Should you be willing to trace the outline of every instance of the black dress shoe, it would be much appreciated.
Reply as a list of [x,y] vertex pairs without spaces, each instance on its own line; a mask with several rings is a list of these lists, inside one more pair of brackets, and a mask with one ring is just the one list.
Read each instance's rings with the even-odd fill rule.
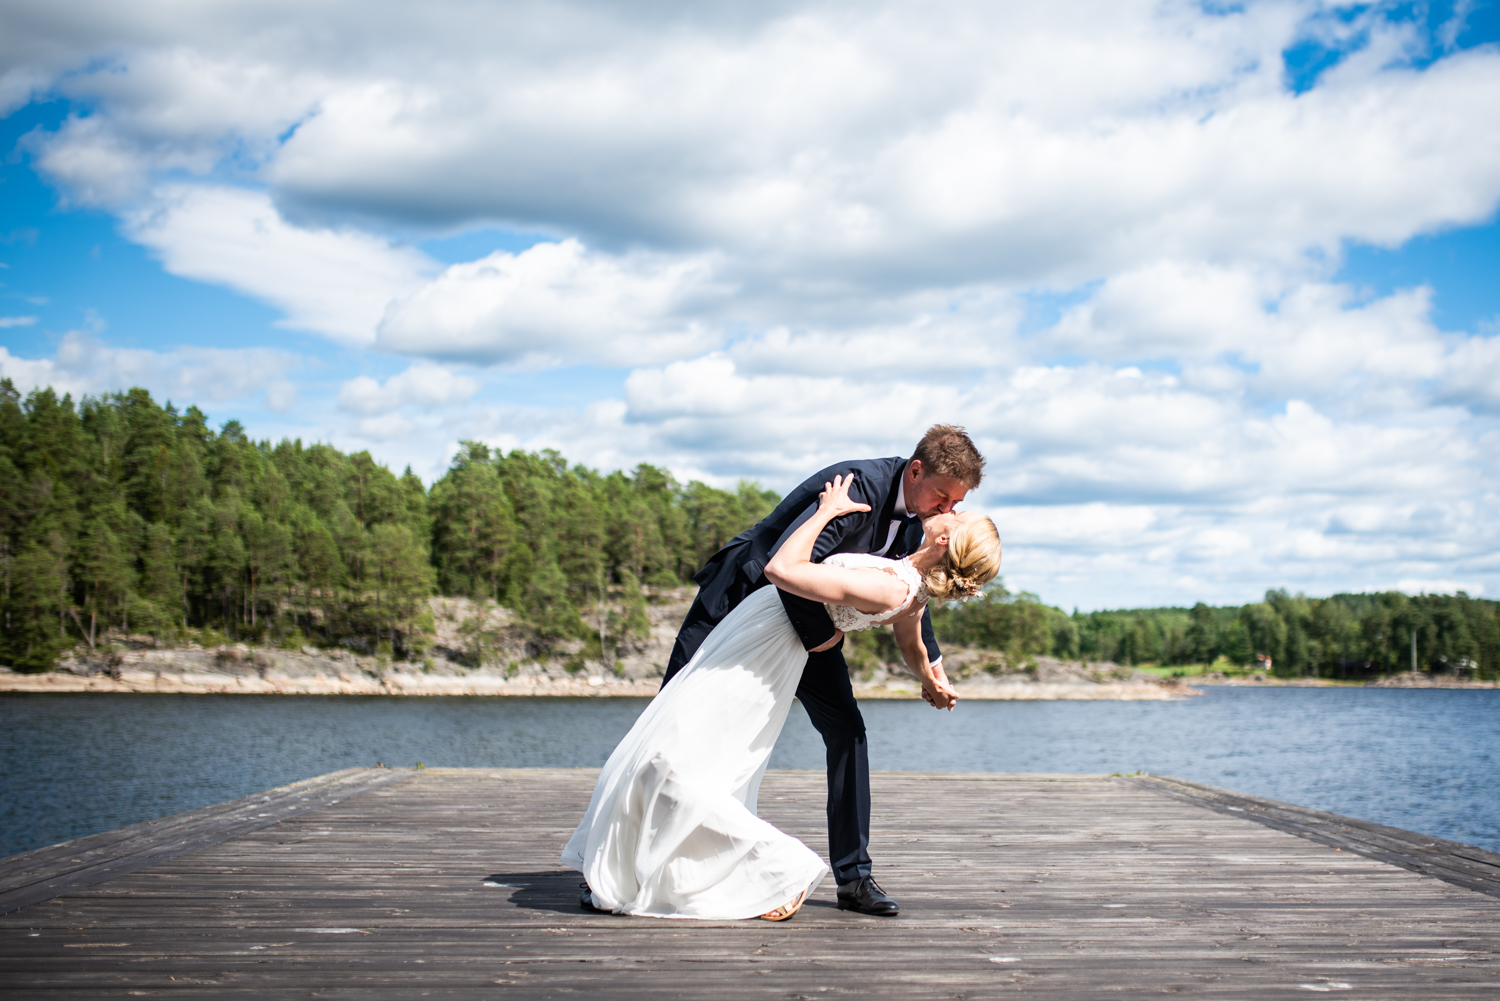
[[605,909],[596,906],[593,900],[592,892],[587,883],[580,884],[582,891],[579,902],[582,910],[593,913],[611,913]]
[[885,894],[872,877],[866,876],[852,883],[839,886],[837,892],[837,905],[840,910],[851,910],[862,913],[879,916],[896,916],[900,909],[898,903]]

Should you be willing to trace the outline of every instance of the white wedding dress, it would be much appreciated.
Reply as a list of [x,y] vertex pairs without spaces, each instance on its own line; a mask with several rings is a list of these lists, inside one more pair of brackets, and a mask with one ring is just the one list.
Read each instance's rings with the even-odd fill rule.
[[[830,870],[818,854],[757,816],[758,789],[808,658],[773,586],[753,592],[714,629],[688,664],[653,700],[609,758],[598,779],[588,810],[563,852],[561,861],[584,875],[596,906],[624,915],[727,920],[757,917],[789,902],[821,881]],[[918,572],[907,562],[860,554],[834,554],[824,564],[892,571],[909,586],[903,603],[874,616],[846,606],[828,606],[831,617],[845,632],[882,625],[926,595]]]

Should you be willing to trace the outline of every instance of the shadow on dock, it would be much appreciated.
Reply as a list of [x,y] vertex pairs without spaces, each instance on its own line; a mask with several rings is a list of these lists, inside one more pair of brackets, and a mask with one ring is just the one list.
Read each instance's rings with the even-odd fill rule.
[[519,908],[572,914],[578,912],[581,888],[579,875],[571,871],[559,872],[555,870],[492,874],[482,881],[482,886],[514,890],[506,900]]

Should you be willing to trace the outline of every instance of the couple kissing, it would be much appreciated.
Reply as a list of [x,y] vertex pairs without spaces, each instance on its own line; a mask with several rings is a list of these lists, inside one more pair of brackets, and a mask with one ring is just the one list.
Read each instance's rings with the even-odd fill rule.
[[[905,664],[921,682],[924,700],[949,711],[958,699],[946,676],[931,623],[930,603],[975,596],[999,571],[1002,543],[990,518],[953,510],[980,481],[985,461],[962,428],[938,424],[926,432],[911,457],[840,462],[819,471],[790,492],[767,518],[727,543],[694,578],[701,587],[679,632],[661,690],[607,760],[584,816],[561,858],[587,880],[580,903],[587,909],[629,915],[713,920],[788,919],[832,869],[840,909],[893,917],[900,907],[873,879],[868,849],[871,805],[866,732],[841,649],[846,632],[890,626]],[[756,815],[759,786],[794,697],[800,700],[827,750],[829,861]]]

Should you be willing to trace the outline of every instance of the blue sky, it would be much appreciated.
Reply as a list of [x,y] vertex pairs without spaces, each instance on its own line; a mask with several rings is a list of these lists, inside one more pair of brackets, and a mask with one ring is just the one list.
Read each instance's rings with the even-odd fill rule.
[[[37,318],[32,325],[5,328],[0,338],[13,354],[31,358],[50,357],[67,332],[88,329],[113,346],[163,351],[190,344],[208,347],[259,346],[293,354],[306,361],[298,373],[312,392],[335,393],[351,373],[385,379],[407,367],[408,359],[342,348],[314,332],[283,326],[281,310],[223,285],[179,277],[164,270],[149,250],[121,235],[119,218],[104,209],[70,204],[64,192],[40,175],[21,141],[28,133],[54,131],[72,114],[89,114],[93,109],[66,100],[34,101],[0,121],[0,146],[10,155],[1,168],[0,260],[7,266],[0,275],[8,315]],[[496,392],[512,402],[582,406],[602,392],[618,392],[626,372],[588,367],[511,376],[493,374]],[[483,228],[413,241],[436,260],[448,264],[477,259],[497,250],[519,252],[547,238],[543,235]],[[252,395],[221,415],[250,426],[298,427],[294,415],[270,413]],[[310,440],[327,437],[325,427],[309,422],[304,432]],[[443,468],[439,464],[422,470],[429,480]]]
[[24,389],[47,383],[80,395],[140,386],[262,436],[324,440],[436,478],[462,438],[563,453],[604,469],[651,462],[726,486],[745,476],[779,488],[844,455],[901,453],[935,419],[967,424],[992,461],[973,503],[1002,524],[1008,581],[1068,607],[1249,600],[1270,586],[1319,593],[1392,587],[1499,594],[1500,282],[1499,4],[1064,2],[1022,11],[971,4],[786,3],[751,12],[672,3],[621,11],[559,0],[514,7],[327,2],[291,6],[222,2],[171,14],[151,4],[19,4],[1,48],[0,370]]

